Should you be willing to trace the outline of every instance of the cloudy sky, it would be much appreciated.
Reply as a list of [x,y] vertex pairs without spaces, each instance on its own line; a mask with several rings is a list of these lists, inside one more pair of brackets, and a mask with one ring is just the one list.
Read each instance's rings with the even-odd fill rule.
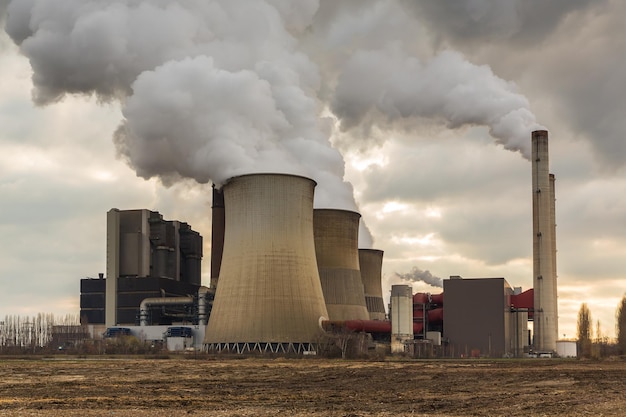
[[614,311],[625,292],[626,240],[626,30],[623,24],[626,6],[621,0],[496,0],[300,1],[297,7],[287,0],[221,1],[170,1],[0,0],[0,118],[0,315],[79,312],[79,279],[105,271],[105,214],[111,208],[150,208],[167,217],[188,222],[205,237],[204,284],[209,284],[210,222],[210,184],[243,173],[277,171],[306,175],[318,180],[316,206],[359,210],[371,236],[363,232],[361,244],[385,250],[383,290],[387,296],[391,284],[410,283],[415,291],[440,292],[440,288],[396,276],[418,269],[437,277],[505,277],[512,286],[532,287],[532,253],[530,131],[542,125],[550,131],[551,170],[556,176],[560,335],[575,336],[577,311],[585,301],[606,336],[614,336]]

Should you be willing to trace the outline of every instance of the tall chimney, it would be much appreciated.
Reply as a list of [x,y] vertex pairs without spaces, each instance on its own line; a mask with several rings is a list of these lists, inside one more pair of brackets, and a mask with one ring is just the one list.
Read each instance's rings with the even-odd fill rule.
[[359,266],[358,235],[360,214],[352,211],[333,209],[314,209],[314,233],[317,262],[324,297],[330,321],[359,320],[369,320],[369,314],[365,302],[365,294]]
[[556,351],[556,343],[558,336],[558,326],[556,276],[556,252],[554,210],[554,182],[550,180],[549,165],[549,151],[548,132],[544,130],[532,131],[532,174],[533,228],[533,275],[534,297],[534,343],[536,351]]
[[210,287],[214,289],[216,288],[218,283],[223,252],[225,227],[225,215],[224,198],[222,190],[217,188],[213,184],[212,189],[212,222],[211,245],[211,276]]
[[204,344],[206,349],[213,352],[227,351],[241,353],[253,351],[279,353],[301,353],[312,348],[322,332],[320,323],[328,318],[317,268],[313,232],[313,201],[315,182],[308,178],[282,174],[251,174],[231,178],[223,187],[225,218],[224,246],[219,279],[213,306],[206,329]]

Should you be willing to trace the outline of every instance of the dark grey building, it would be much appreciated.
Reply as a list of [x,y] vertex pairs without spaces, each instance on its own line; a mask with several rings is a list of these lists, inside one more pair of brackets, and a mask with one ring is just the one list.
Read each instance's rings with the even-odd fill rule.
[[515,292],[504,278],[470,278],[452,277],[444,282],[445,306],[443,312],[444,317],[443,336],[448,341],[451,354],[456,357],[477,355],[493,357],[514,356],[521,356],[527,344],[527,312],[517,312],[511,310],[510,297]]
[[[141,302],[144,298],[179,296],[185,296],[196,294],[201,284],[201,264],[203,253],[203,244],[201,235],[184,222],[164,220],[160,213],[144,209],[132,210],[111,209],[107,214],[107,254],[106,279],[89,279],[81,280],[81,318],[90,324],[104,324],[108,327],[124,324],[135,324]],[[168,319],[161,320],[160,315],[155,322],[166,321],[162,324],[167,324]]]

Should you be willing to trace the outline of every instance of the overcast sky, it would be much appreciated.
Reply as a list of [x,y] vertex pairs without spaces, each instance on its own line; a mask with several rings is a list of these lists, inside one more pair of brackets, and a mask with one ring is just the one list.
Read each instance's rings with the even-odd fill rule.
[[204,236],[203,284],[209,285],[211,180],[220,183],[235,174],[275,171],[303,174],[318,180],[316,206],[358,209],[372,236],[362,235],[362,245],[385,250],[383,291],[387,298],[391,284],[409,283],[415,291],[438,293],[442,289],[397,277],[416,268],[438,277],[505,277],[512,286],[532,287],[532,231],[530,131],[542,125],[550,131],[550,170],[556,175],[557,261],[559,289],[559,335],[574,338],[578,308],[585,301],[606,335],[614,337],[614,312],[626,289],[626,29],[623,24],[626,4],[619,0],[475,0],[444,2],[434,0],[362,1],[284,1],[90,1],[0,0],[3,30],[0,36],[0,314],[78,313],[80,279],[105,271],[105,222],[108,209],[147,208],[161,212],[166,219],[186,221]]

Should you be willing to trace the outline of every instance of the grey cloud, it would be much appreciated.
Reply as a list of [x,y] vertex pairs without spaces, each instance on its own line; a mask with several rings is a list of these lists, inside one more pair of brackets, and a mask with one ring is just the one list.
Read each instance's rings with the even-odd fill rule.
[[454,44],[512,42],[519,44],[530,44],[541,40],[558,27],[560,23],[572,12],[598,5],[604,0],[554,0],[550,1],[538,0],[460,0],[447,1],[426,0],[404,0],[403,2],[421,21],[442,38],[451,40]]

